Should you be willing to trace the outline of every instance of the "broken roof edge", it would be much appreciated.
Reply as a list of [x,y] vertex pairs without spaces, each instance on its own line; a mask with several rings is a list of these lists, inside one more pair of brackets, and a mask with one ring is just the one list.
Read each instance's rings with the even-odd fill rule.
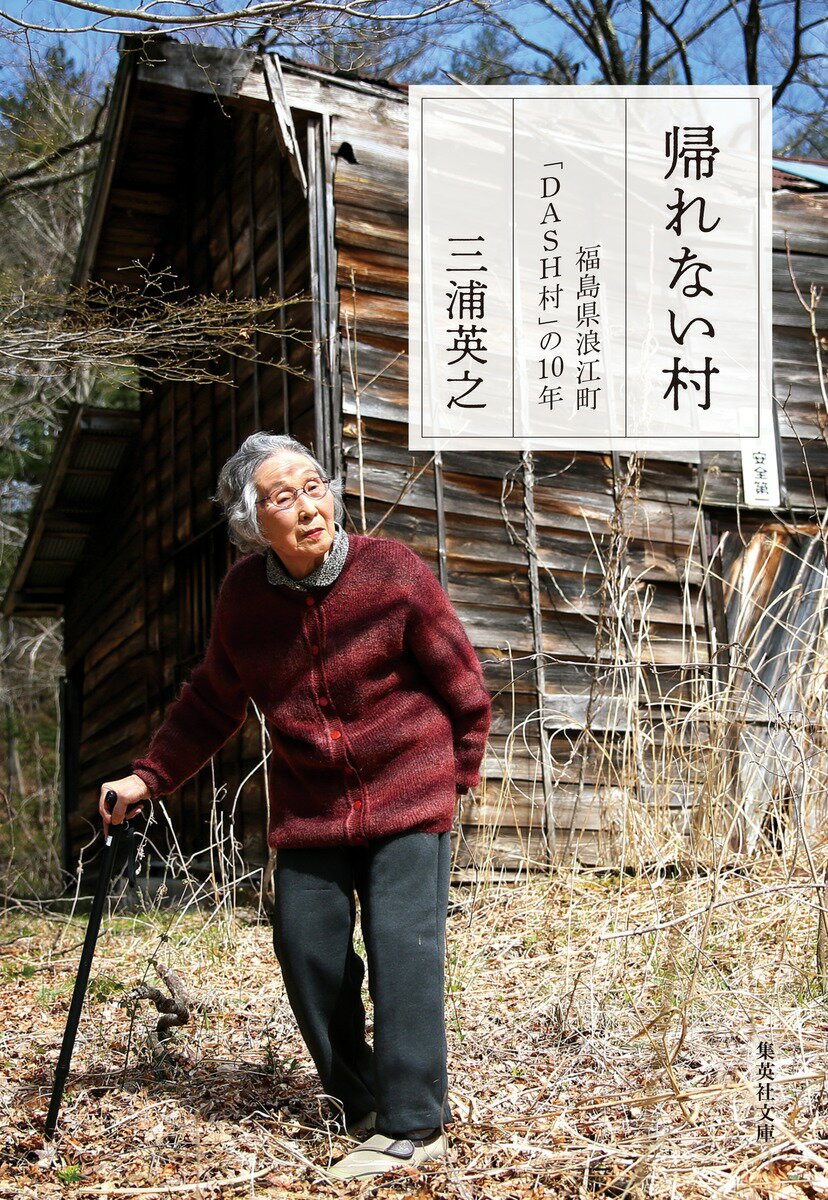
[[[124,42],[120,53],[134,53],[137,63],[136,74],[141,83],[154,84],[184,91],[207,94],[230,101],[267,104],[265,86],[257,82],[257,76],[263,74],[265,61],[277,60],[286,75],[313,80],[321,84],[406,105],[408,86],[381,80],[372,80],[349,73],[340,73],[289,59],[273,51],[260,52],[247,49],[217,47],[177,41],[163,34],[131,44]],[[161,52],[153,58],[153,49]]]
[[[258,69],[263,71],[263,59],[276,57],[287,73],[407,105],[408,84],[372,80],[328,71],[292,60],[275,53],[182,42],[160,32],[121,34],[118,47],[119,57],[102,137],[100,154],[77,253],[70,286],[74,288],[86,286],[95,257],[125,124],[130,96],[136,82],[175,87],[184,92],[203,92],[217,97],[253,100],[244,90],[245,80]],[[164,70],[171,58],[153,56],[153,50],[168,49],[179,62],[179,72]]]

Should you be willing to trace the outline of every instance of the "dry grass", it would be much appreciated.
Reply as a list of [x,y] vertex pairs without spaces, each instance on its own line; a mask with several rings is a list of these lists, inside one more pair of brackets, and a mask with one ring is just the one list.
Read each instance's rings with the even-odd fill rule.
[[[84,925],[17,909],[0,923],[0,962],[4,980],[0,1053],[3,1124],[0,1195],[41,1200],[64,1195],[304,1196],[342,1192],[425,1197],[612,1196],[811,1196],[828,1192],[828,1092],[825,1087],[828,1009],[815,967],[816,900],[807,876],[785,879],[771,860],[755,860],[750,869],[674,878],[563,871],[517,883],[454,887],[449,921],[447,1003],[453,1123],[450,1161],[418,1175],[399,1174],[388,1183],[335,1187],[318,1172],[347,1147],[324,1117],[318,1082],[287,1005],[266,924],[253,910],[173,911],[111,917],[100,941],[54,1153],[43,1153],[43,1123]],[[123,991],[148,974],[155,958],[173,965],[206,1007],[176,1035],[172,1063],[155,1065],[146,1040],[152,1017],[143,1004],[131,1029]],[[772,1139],[758,1141],[760,1041],[773,1045]]]

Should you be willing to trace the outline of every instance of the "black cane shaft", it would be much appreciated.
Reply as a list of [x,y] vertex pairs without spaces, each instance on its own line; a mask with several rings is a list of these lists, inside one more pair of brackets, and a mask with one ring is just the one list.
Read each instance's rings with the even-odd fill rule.
[[[51,1139],[56,1127],[58,1114],[70,1065],[103,912],[111,880],[117,847],[124,828],[122,825],[111,825],[101,861],[98,879],[80,959],[61,1048],[56,1068],[53,1089],[45,1126],[46,1137]],[[106,797],[115,796],[112,792]]]

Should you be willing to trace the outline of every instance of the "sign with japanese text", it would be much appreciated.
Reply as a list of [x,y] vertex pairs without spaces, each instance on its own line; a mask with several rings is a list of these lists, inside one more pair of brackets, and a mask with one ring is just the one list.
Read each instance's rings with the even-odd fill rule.
[[[779,507],[782,500],[779,455],[776,432],[770,421],[767,433],[758,443],[743,443],[741,448],[742,502],[748,507],[767,509]],[[743,419],[747,422],[750,418],[749,412],[745,412]]]
[[410,140],[409,447],[415,449],[743,450],[765,446],[771,434],[771,97],[769,87],[417,86],[409,90]]

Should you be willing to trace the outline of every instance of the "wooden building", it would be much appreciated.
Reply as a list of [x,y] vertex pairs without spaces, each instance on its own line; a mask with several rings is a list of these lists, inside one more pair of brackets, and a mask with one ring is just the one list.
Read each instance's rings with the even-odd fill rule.
[[[733,673],[722,649],[751,608],[736,583],[741,563],[756,573],[766,544],[776,549],[766,588],[783,587],[787,549],[813,536],[828,494],[826,416],[807,319],[792,288],[783,246],[787,231],[799,285],[825,282],[826,188],[803,175],[777,175],[775,231],[775,388],[787,401],[780,432],[787,504],[774,514],[743,508],[737,456],[648,455],[642,464],[614,454],[454,452],[435,456],[407,450],[407,96],[402,86],[325,72],[247,51],[181,45],[163,37],[124,39],[101,156],[76,271],[76,282],[138,282],[136,262],[169,269],[191,291],[312,297],[287,311],[285,334],[260,347],[264,363],[228,359],[232,384],[149,384],[134,411],[79,408],[70,415],[5,604],[5,614],[63,614],[65,649],[63,769],[67,864],[89,838],[101,780],[124,773],[204,649],[217,587],[233,555],[211,495],[219,468],[248,433],[261,428],[293,433],[345,480],[349,527],[404,540],[431,563],[450,594],[484,666],[495,708],[483,787],[464,808],[457,829],[457,867],[540,865],[575,853],[583,862],[631,862],[663,852],[680,856],[710,795],[710,721],[701,700]],[[217,783],[219,812],[231,813],[249,864],[265,859],[260,725],[253,714],[241,734],[168,804],[183,852],[194,854],[207,845]],[[731,799],[737,840],[755,845],[762,823],[742,812],[742,792],[762,807],[755,775],[743,778],[736,767]],[[313,333],[304,345],[287,336],[295,323]],[[274,366],[281,359],[304,371],[301,377]]]

